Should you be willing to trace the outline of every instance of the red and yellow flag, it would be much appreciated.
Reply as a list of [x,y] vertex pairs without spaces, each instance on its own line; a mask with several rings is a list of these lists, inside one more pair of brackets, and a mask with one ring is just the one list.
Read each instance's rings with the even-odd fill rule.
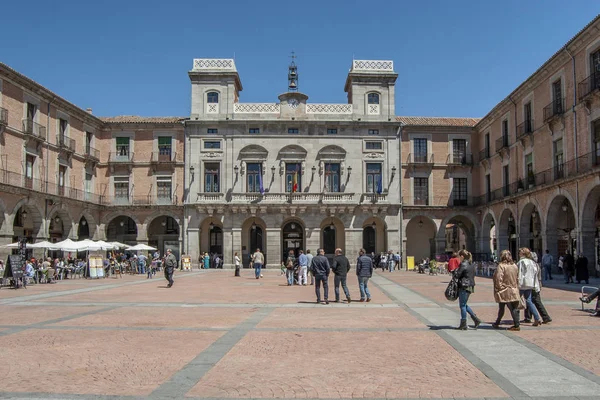
[[292,187],[292,193],[294,193],[298,191],[298,175],[297,177],[298,172],[296,171],[293,176]]

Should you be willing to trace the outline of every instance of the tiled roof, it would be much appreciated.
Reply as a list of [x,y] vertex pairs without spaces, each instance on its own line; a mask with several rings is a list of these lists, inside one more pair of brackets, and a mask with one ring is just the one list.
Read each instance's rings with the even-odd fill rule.
[[445,127],[443,126],[452,127],[473,127],[481,120],[478,118],[463,118],[441,117],[410,117],[400,116],[396,117],[396,121],[401,122],[406,126],[436,126]]
[[116,124],[121,123],[154,124],[174,124],[182,122],[186,118],[182,117],[147,117],[128,115],[121,115],[123,116],[105,117],[100,117],[101,120],[106,123],[111,123]]

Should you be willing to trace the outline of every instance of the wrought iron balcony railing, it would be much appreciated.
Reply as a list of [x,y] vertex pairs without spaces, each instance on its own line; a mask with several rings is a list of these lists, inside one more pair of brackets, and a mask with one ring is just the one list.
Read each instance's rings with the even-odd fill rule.
[[68,137],[66,135],[58,134],[57,136],[57,140],[56,144],[62,149],[64,149],[71,152],[75,152],[76,143],[75,140]]
[[26,134],[43,141],[47,141],[46,128],[30,119],[23,119],[22,124],[23,122],[23,132]]
[[449,154],[446,161],[447,165],[473,165],[473,158],[472,154]]
[[490,149],[486,147],[479,152],[479,159],[480,163],[482,161],[490,158]]
[[5,108],[0,107],[0,125],[5,126],[9,125],[8,124],[8,110],[4,109]]
[[509,135],[507,134],[502,136],[496,140],[496,152],[499,152],[509,147],[510,145]]
[[582,100],[589,95],[598,89],[600,89],[600,72],[594,72],[589,76],[578,84],[579,99]]
[[517,127],[517,138],[518,140],[534,131],[534,120],[532,119],[530,120],[526,120],[519,125]]
[[565,98],[556,99],[546,106],[545,106],[543,110],[544,122],[547,122],[553,118],[561,115],[565,113]]
[[85,154],[84,154],[86,158],[93,159],[98,161],[100,157],[100,152],[96,149],[88,145],[85,149]]
[[123,151],[119,151],[121,152],[110,152],[109,154],[109,158],[108,162],[111,163],[120,163],[124,164],[128,163],[132,163],[134,159],[134,153],[129,151],[125,152]]
[[430,153],[410,153],[408,157],[408,164],[434,164],[434,154]]
[[154,163],[171,163],[176,162],[176,153],[174,152],[152,152],[151,157],[151,162]]

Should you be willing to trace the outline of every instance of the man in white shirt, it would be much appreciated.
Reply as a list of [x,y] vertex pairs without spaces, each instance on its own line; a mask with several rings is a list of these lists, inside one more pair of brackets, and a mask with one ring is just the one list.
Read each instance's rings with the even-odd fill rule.
[[257,248],[255,253],[253,254],[252,259],[253,265],[255,269],[255,276],[258,280],[261,276],[261,270],[263,266],[264,262],[264,256],[262,252],[261,252],[259,248]]

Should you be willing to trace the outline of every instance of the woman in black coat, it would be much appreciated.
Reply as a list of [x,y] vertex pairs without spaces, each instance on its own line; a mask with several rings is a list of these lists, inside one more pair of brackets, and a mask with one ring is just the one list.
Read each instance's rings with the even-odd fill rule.
[[589,278],[588,261],[586,257],[583,254],[578,257],[576,262],[575,264],[576,276],[576,280],[578,284],[582,281],[585,281],[586,284],[589,284]]
[[470,296],[474,292],[475,282],[475,268],[472,262],[472,256],[470,252],[464,249],[459,251],[458,256],[461,264],[455,274],[458,284],[458,293],[459,305],[461,313],[461,321],[458,330],[467,330],[467,313],[470,315],[474,322],[474,328],[476,329],[480,325],[481,321],[467,304]]

